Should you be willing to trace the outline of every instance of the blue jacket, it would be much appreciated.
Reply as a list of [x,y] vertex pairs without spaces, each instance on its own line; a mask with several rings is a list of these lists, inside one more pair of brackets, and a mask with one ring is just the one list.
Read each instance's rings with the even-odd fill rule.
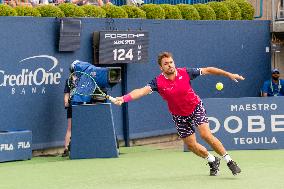
[[264,93],[267,93],[267,96],[284,96],[284,80],[280,79],[279,78],[279,83],[278,85],[272,82],[272,80],[268,80],[264,82],[262,89],[263,94]]

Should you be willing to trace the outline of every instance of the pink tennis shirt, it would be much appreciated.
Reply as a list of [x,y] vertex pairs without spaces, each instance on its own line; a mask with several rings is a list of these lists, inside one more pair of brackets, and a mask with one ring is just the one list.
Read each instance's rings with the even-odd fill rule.
[[147,85],[151,87],[152,91],[157,91],[167,103],[170,112],[174,115],[185,116],[189,116],[193,112],[200,100],[199,96],[195,93],[191,86],[191,82],[189,81],[202,74],[200,68],[177,68],[176,76],[173,81],[165,77],[162,73],[155,78]]

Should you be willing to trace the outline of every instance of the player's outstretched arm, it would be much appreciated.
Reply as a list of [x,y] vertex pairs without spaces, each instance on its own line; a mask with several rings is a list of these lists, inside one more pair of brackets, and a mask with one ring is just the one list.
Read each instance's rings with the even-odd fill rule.
[[231,79],[236,82],[238,82],[238,80],[244,80],[245,78],[243,76],[236,74],[231,73],[218,68],[212,67],[207,67],[205,68],[201,68],[202,74],[203,75],[209,75],[207,74],[216,75],[220,75],[225,76]]
[[151,87],[149,86],[145,86],[145,87],[137,89],[135,89],[129,93],[125,95],[120,97],[116,97],[116,100],[114,104],[119,105],[123,104],[123,103],[138,99],[142,97],[151,93],[152,91]]

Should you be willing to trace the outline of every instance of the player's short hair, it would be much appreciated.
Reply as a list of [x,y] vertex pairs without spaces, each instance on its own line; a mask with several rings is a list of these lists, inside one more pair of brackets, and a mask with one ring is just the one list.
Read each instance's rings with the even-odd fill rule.
[[161,62],[163,58],[168,58],[172,57],[173,59],[173,57],[172,53],[168,52],[163,52],[159,54],[158,57],[158,63],[161,67]]

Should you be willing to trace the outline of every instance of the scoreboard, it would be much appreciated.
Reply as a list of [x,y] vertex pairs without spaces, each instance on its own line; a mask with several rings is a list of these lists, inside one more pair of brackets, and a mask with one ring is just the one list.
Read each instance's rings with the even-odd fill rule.
[[127,63],[147,63],[148,61],[149,35],[147,31],[99,31],[98,58],[98,64],[106,64]]

